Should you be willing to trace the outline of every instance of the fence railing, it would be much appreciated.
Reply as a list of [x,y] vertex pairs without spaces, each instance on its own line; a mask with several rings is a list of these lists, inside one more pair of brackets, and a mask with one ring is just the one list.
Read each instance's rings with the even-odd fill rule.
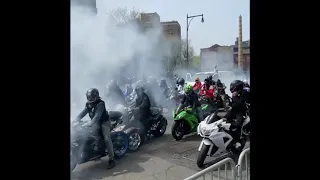
[[214,173],[212,173],[216,170],[218,170],[218,179],[220,180],[220,169],[224,164],[225,175],[224,173],[224,178],[227,179],[228,172],[227,165],[230,164],[231,164],[231,168],[232,178],[230,179],[235,180],[236,176],[236,166],[234,161],[230,158],[226,158],[215,164],[193,175],[185,179],[186,180],[196,180],[201,177],[205,180],[206,178],[206,174],[211,174],[211,179],[213,180],[214,176]]
[[242,177],[243,173],[243,164],[245,164],[245,171],[246,179],[248,180],[250,179],[249,166],[248,160],[250,152],[250,148],[243,150],[240,155],[239,158],[237,166],[237,174],[238,180],[242,180],[243,176]]
[[200,178],[204,180],[209,176],[207,175],[211,175],[211,180],[214,180],[214,171],[218,171],[217,177],[218,179],[219,180],[221,179],[220,173],[221,167],[225,166],[224,167],[224,171],[225,171],[224,175],[224,179],[227,180],[228,178],[228,164],[230,164],[231,168],[231,180],[243,180],[243,175],[242,177],[243,169],[243,164],[245,164],[246,170],[245,172],[246,176],[246,180],[250,180],[250,173],[248,163],[248,159],[250,152],[250,148],[243,150],[239,157],[237,166],[232,158],[228,158],[224,159],[213,165],[189,177],[183,180],[196,180]]

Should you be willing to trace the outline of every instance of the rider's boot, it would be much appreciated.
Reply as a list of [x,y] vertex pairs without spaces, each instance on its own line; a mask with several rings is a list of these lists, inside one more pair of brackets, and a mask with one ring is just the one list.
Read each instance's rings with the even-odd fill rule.
[[115,167],[115,160],[114,159],[110,159],[108,164],[107,169],[113,169],[111,168]]

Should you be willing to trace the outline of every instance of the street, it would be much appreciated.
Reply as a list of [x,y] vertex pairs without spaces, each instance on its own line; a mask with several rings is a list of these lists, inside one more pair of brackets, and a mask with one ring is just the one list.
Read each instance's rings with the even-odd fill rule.
[[[106,157],[99,161],[95,162],[90,162],[83,164],[77,166],[71,175],[71,180],[99,180],[97,179],[110,180],[180,180],[188,177],[201,170],[196,166],[196,160],[198,153],[198,149],[201,139],[197,134],[186,136],[183,140],[179,141],[174,140],[171,134],[172,119],[169,112],[166,116],[168,123],[167,130],[163,137],[155,138],[147,142],[147,144],[142,145],[138,152],[129,153],[124,157],[116,161],[116,167],[110,170],[106,169],[108,162],[108,158]],[[208,156],[206,162],[213,161]],[[250,147],[250,142],[245,145]],[[222,171],[222,177],[224,176],[224,172]]]

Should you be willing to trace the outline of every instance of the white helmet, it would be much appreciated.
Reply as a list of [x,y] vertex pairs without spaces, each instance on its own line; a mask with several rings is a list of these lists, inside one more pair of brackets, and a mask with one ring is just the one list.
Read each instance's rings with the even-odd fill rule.
[[244,78],[243,83],[248,84],[248,80],[246,78],[245,80]]

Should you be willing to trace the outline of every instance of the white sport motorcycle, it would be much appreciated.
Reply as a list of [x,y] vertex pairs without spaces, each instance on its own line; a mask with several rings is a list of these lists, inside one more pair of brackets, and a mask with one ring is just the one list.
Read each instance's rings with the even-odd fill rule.
[[[202,167],[207,156],[214,157],[218,160],[221,160],[225,158],[233,155],[233,144],[235,143],[231,143],[233,138],[228,132],[230,128],[231,124],[223,120],[217,116],[217,111],[204,119],[198,126],[197,131],[199,135],[203,138],[198,150],[199,152],[197,160],[197,165],[200,169]],[[243,124],[243,128],[250,120],[250,118],[246,118],[245,122]],[[242,135],[249,135],[242,131]]]

